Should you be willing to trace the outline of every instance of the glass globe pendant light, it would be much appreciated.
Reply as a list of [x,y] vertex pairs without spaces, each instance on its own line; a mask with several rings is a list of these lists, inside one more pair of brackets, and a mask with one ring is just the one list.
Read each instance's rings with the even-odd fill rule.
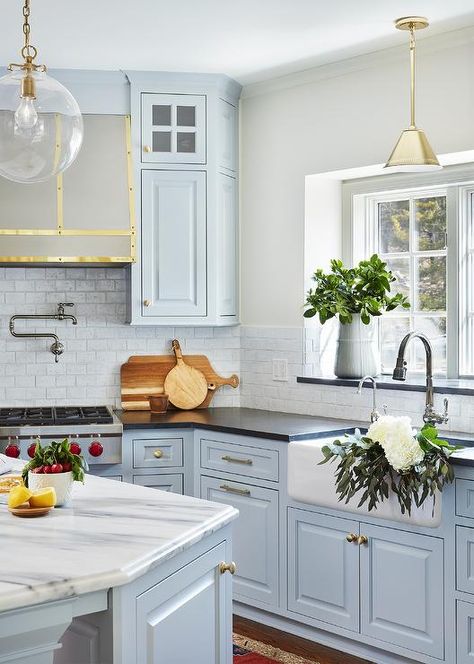
[[19,183],[32,183],[44,181],[59,174],[69,167],[76,157],[81,147],[83,135],[83,121],[78,104],[69,91],[57,81],[46,74],[46,67],[35,63],[37,49],[30,44],[30,0],[25,0],[23,8],[23,23],[24,45],[21,51],[23,63],[8,65],[9,73],[0,79],[0,176]]
[[415,119],[415,30],[427,28],[429,24],[427,18],[416,16],[401,18],[395,21],[395,27],[400,30],[410,31],[410,126],[403,131],[396,145],[385,166],[386,170],[401,172],[419,172],[437,170],[442,168],[424,132],[416,126]]

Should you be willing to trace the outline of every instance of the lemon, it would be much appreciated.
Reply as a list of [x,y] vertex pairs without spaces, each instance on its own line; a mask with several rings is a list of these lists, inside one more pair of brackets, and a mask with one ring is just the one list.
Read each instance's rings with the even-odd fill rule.
[[56,492],[54,487],[46,487],[34,493],[34,494],[29,497],[29,502],[31,507],[35,508],[42,507],[54,507],[57,499]]
[[8,496],[8,507],[15,508],[29,500],[33,493],[25,486],[21,485],[22,486],[16,486],[11,489]]

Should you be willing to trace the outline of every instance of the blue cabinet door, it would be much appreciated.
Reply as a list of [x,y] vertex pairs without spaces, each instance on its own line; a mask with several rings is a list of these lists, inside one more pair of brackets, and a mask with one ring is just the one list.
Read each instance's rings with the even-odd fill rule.
[[142,290],[143,298],[142,315],[146,317],[162,317],[207,316],[207,242],[206,173],[198,171],[170,171],[148,170],[142,172]]
[[359,631],[359,547],[356,540],[349,542],[347,536],[359,534],[359,522],[348,519],[333,517],[302,510],[289,508],[288,572],[288,610],[354,631]]
[[458,601],[456,614],[457,636],[457,664],[474,664],[474,604],[462,601]]
[[444,582],[443,541],[439,538],[411,533],[383,527],[361,524],[359,531],[369,539],[366,544],[360,546],[361,620],[361,632],[371,637],[437,658],[443,658],[444,646]]
[[233,523],[233,558],[237,565],[233,586],[234,598],[240,601],[252,603],[252,599],[273,606],[278,606],[278,545],[279,539],[278,530],[278,491],[254,486],[236,481],[202,476],[201,481],[201,497],[208,500],[231,505],[239,510],[239,518]]

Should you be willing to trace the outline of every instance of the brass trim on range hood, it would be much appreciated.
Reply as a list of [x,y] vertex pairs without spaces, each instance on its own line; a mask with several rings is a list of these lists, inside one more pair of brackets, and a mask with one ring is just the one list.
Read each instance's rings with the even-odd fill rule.
[[31,236],[68,237],[92,237],[96,236],[113,237],[130,237],[130,254],[126,256],[26,256],[0,256],[0,264],[6,265],[17,264],[41,264],[60,263],[65,265],[78,263],[83,264],[97,265],[104,264],[124,265],[134,263],[136,259],[136,226],[135,195],[133,175],[131,129],[131,117],[124,115],[126,151],[128,198],[129,218],[129,229],[69,229],[64,227],[63,202],[64,191],[62,174],[57,175],[56,186],[56,229],[37,229],[33,228],[13,229],[0,228],[0,236]]

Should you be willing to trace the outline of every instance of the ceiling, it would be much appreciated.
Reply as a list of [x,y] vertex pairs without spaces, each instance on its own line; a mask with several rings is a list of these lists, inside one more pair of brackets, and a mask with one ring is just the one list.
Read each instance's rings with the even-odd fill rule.
[[[266,79],[402,43],[407,38],[393,29],[393,20],[400,16],[416,14],[428,16],[432,26],[422,36],[459,28],[474,24],[474,2],[468,0],[145,0],[32,0],[31,41],[39,47],[39,61],[53,68],[128,69],[215,72],[225,73],[245,84]],[[17,61],[22,35],[22,0],[9,0],[4,3],[0,28],[0,63]]]

